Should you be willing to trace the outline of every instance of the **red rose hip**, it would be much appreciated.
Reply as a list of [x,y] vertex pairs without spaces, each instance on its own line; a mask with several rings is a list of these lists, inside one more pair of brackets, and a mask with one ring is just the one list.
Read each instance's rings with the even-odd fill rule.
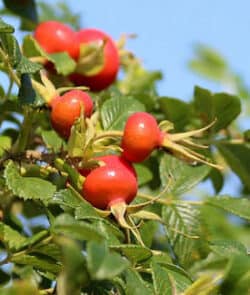
[[54,98],[51,103],[52,110],[51,113],[51,123],[53,128],[64,138],[68,138],[70,134],[71,128],[77,118],[80,116],[82,106],[84,109],[84,116],[89,117],[91,116],[93,109],[93,102],[91,98],[87,93],[80,90],[72,90],[59,97]]
[[64,24],[57,21],[46,21],[39,24],[36,29],[34,33],[34,37],[42,48],[48,53],[67,52],[72,58],[76,59],[78,54],[78,44],[76,40],[76,34],[71,28]]
[[118,49],[113,41],[110,36],[103,32],[99,30],[95,29],[84,29],[77,32],[77,37],[79,45],[79,51],[78,56],[80,53],[80,44],[89,44],[93,42],[103,41],[106,42],[104,46],[104,64],[102,69],[96,74],[89,76],[84,75],[81,73],[75,73],[70,76],[70,79],[77,85],[82,85],[90,87],[90,90],[95,91],[99,91],[104,89],[111,85],[115,81],[119,68],[119,60]]
[[90,172],[87,176],[83,185],[83,195],[85,199],[89,202],[95,207],[101,209],[108,209],[113,206],[119,203],[124,203],[129,204],[135,197],[137,193],[137,181],[135,171],[132,165],[128,162],[120,157],[116,156],[107,156],[105,157],[101,157],[97,160],[105,161],[106,165],[98,167]]
[[143,161],[150,155],[153,150],[161,144],[163,135],[160,130],[154,117],[148,113],[144,112],[138,112],[131,115],[128,119],[125,126],[121,146],[123,150],[122,156],[128,160],[132,162],[139,162]]

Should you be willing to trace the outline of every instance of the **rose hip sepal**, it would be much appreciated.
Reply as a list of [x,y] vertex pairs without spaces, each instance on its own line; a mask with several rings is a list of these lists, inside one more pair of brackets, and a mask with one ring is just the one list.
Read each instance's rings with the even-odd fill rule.
[[71,129],[76,119],[82,114],[82,110],[85,117],[90,117],[93,111],[93,102],[91,98],[87,93],[80,90],[71,90],[63,95],[55,97],[51,102],[50,105],[52,109],[51,112],[51,122],[52,126],[58,133],[62,137],[67,139],[70,135]]
[[122,156],[132,162],[141,162],[148,158],[153,151],[154,150],[161,147],[177,155],[179,155],[186,160],[190,161],[203,163],[215,168],[220,169],[222,168],[220,166],[212,163],[204,156],[194,151],[188,147],[203,148],[207,148],[207,146],[200,145],[193,142],[190,138],[191,137],[200,133],[206,130],[212,126],[214,122],[200,129],[182,133],[172,134],[168,132],[168,129],[160,129],[155,118],[151,114],[144,112],[138,112],[133,114],[128,118],[124,128],[124,132],[121,143],[121,146],[123,150]]

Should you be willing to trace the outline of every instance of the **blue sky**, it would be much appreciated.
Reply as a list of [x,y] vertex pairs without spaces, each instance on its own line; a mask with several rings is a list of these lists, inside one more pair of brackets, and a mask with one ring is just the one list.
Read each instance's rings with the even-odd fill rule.
[[[187,68],[186,63],[193,55],[193,45],[197,42],[204,43],[217,49],[229,60],[234,70],[243,75],[248,84],[250,84],[250,41],[249,37],[250,27],[250,1],[246,0],[231,1],[225,0],[217,0],[203,1],[197,0],[181,1],[157,0],[153,1],[145,0],[130,0],[122,1],[108,0],[104,1],[93,0],[89,1],[67,1],[73,11],[78,12],[82,15],[82,26],[87,27],[93,27],[100,28],[108,33],[116,39],[123,33],[136,33],[138,38],[129,42],[129,48],[135,52],[144,62],[146,68],[160,70],[164,73],[165,80],[159,84],[159,91],[161,95],[173,96],[188,100],[191,96],[195,83],[215,91],[221,89],[215,84],[204,80],[191,73]],[[52,4],[54,0],[46,0]]]

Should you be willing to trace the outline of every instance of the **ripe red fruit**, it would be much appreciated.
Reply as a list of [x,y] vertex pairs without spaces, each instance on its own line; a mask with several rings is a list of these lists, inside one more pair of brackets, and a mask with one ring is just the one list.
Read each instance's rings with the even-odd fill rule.
[[80,90],[72,90],[59,97],[54,98],[51,104],[52,109],[51,114],[51,123],[53,128],[64,138],[68,138],[70,134],[71,128],[77,118],[80,116],[82,106],[84,109],[84,116],[89,117],[91,116],[93,109],[93,102],[91,98],[87,93]]
[[78,54],[78,45],[76,39],[76,34],[71,28],[64,24],[57,21],[46,21],[39,24],[36,29],[34,33],[34,37],[43,49],[48,53],[67,52],[72,58],[76,59]]
[[116,156],[107,156],[98,158],[104,161],[106,165],[97,168],[91,171],[87,176],[83,185],[83,195],[85,199],[97,208],[102,209],[108,209],[112,206],[119,203],[125,203],[129,204],[135,197],[137,193],[137,181],[135,171],[132,165],[128,162],[120,157]]
[[75,83],[75,85],[81,85],[88,86],[93,91],[99,91],[104,89],[111,85],[115,81],[119,68],[119,60],[118,49],[113,41],[110,36],[103,32],[99,30],[95,29],[84,29],[77,32],[77,37],[79,44],[79,51],[78,56],[80,53],[80,44],[88,44],[92,42],[100,41],[101,40],[105,40],[104,53],[104,64],[102,69],[96,74],[92,76],[87,76],[79,73],[75,73],[70,76],[71,81]]
[[[107,156],[102,156],[96,157],[93,159],[100,162],[104,162],[104,165],[99,166],[113,166],[117,167],[121,166],[123,170],[124,168],[135,177],[137,177],[136,172],[133,166],[126,160],[123,157],[115,155],[105,155]],[[80,168],[79,171],[80,174],[86,177],[87,177],[92,170],[90,169],[88,169]],[[95,167],[94,169],[96,169]]]
[[138,112],[131,115],[128,119],[125,126],[121,146],[123,150],[122,156],[128,160],[132,162],[140,162],[146,159],[150,154],[156,147],[160,146],[163,139],[163,135],[160,130],[154,117],[148,113],[144,112]]

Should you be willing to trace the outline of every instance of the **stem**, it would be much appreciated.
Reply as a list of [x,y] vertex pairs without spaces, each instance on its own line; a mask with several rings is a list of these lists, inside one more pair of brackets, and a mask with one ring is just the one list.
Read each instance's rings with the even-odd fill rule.
[[138,193],[137,196],[144,199],[155,202],[161,204],[166,205],[170,205],[174,203],[175,202],[171,199],[167,200],[162,199],[158,199],[155,197],[153,197],[149,195],[142,193]]
[[125,229],[126,237],[128,245],[129,244],[131,244],[131,242],[130,231],[127,229]]
[[117,131],[114,130],[110,131],[104,131],[99,133],[101,134],[99,134],[95,137],[95,141],[105,138],[110,137],[121,137],[123,136],[123,132],[121,131]]
[[188,201],[179,201],[180,204],[180,202],[192,205],[196,205],[201,206],[206,204],[206,202],[202,201],[190,201],[186,200]]
[[50,289],[39,290],[39,294],[42,295],[46,295],[53,294],[54,290],[54,288],[48,288]]
[[6,94],[5,97],[5,99],[8,99],[10,96],[12,88],[14,83],[12,79],[10,79],[10,83]]
[[13,148],[12,152],[16,153],[25,151],[29,138],[32,125],[33,117],[33,113],[27,109],[25,109],[24,112],[24,118],[19,135],[17,140]]
[[20,79],[18,77],[12,67],[9,61],[9,57],[8,56],[1,47],[0,49],[0,57],[6,66],[7,70],[12,81],[14,81],[19,87],[21,84]]

